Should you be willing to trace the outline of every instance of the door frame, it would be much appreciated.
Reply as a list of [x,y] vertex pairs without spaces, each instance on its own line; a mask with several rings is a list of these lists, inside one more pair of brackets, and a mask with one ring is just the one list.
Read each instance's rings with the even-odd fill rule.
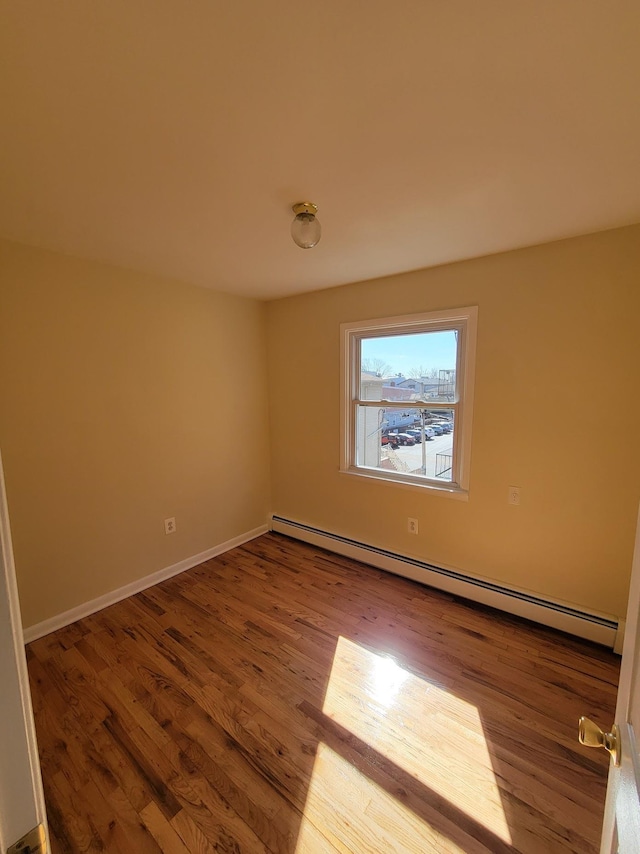
[[[0,604],[5,624],[0,630],[2,668],[7,684],[2,685],[0,736],[4,761],[0,768],[0,842],[3,851],[15,843],[26,833],[40,823],[44,826],[47,839],[47,850],[50,850],[47,826],[46,811],[27,667],[6,494],[1,452],[0,453]],[[20,732],[20,722],[24,728]]]
[[636,683],[640,676],[640,512],[639,508],[628,598],[627,614],[615,716],[622,759],[619,767],[610,762],[601,843],[600,854],[611,854],[618,849],[618,823],[621,817],[625,822],[624,835],[620,833],[620,839],[625,845],[631,836],[637,836],[640,826],[640,770],[631,719],[632,705],[635,716],[639,713],[640,689]]

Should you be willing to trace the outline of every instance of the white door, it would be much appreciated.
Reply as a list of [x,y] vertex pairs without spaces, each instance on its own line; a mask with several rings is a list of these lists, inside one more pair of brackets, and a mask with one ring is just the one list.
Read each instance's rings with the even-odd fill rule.
[[636,854],[640,851],[640,746],[636,740],[640,733],[640,513],[633,562],[629,601],[616,713],[617,734],[620,748],[620,763],[617,767],[612,758],[609,776],[601,850],[601,854]]
[[5,852],[22,837],[38,825],[43,825],[46,833],[46,817],[25,657],[4,483],[2,461],[0,456],[0,527],[1,549],[0,584],[0,851]]

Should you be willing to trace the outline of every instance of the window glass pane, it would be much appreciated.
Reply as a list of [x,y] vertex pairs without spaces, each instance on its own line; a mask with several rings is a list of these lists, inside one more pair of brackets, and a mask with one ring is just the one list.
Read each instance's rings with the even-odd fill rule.
[[[357,407],[356,432],[356,465],[448,482],[453,480],[453,443],[454,407],[445,409],[435,405],[455,401],[456,369],[458,334],[456,330],[435,331],[360,338],[360,361],[359,400],[384,401],[394,405],[382,407]],[[432,402],[433,408],[402,408],[402,402],[413,403],[418,401]]]
[[453,436],[455,409],[408,409],[400,407],[383,407],[357,406],[356,429],[356,465],[448,482],[453,481]]
[[375,400],[426,400],[453,401],[455,397],[456,362],[457,352],[457,330],[440,331],[361,338],[360,343],[360,399]]

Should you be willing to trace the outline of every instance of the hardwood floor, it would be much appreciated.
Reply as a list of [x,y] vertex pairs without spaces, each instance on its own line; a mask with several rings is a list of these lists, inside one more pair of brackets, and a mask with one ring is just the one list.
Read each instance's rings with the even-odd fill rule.
[[577,720],[584,713],[606,727],[613,719],[618,671],[616,656],[604,649],[468,603],[276,534],[266,535],[29,645],[28,660],[54,854],[89,851],[190,853],[289,852],[476,852],[536,854],[597,851],[608,763],[605,751],[589,751],[577,743]]

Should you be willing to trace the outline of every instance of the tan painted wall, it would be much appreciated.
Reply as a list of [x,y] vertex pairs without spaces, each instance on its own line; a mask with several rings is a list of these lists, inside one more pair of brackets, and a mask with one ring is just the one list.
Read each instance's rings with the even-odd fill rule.
[[[274,512],[377,545],[614,615],[623,614],[640,484],[640,363],[636,325],[640,307],[640,226],[273,302],[267,306]],[[264,326],[264,307],[256,302],[5,242],[0,244],[0,428],[23,614],[27,627],[263,524],[270,508]],[[338,474],[340,322],[478,303],[479,331],[470,500],[465,503],[420,491],[366,481]],[[221,423],[246,426],[246,436],[220,441]],[[508,484],[522,487],[522,505],[515,509],[505,503]],[[420,518],[420,536],[405,534],[407,515]],[[178,533],[167,538],[162,523],[167,516],[177,516]],[[298,399],[312,391],[316,406],[300,406]]]
[[[273,513],[359,540],[612,615],[624,615],[640,487],[640,365],[638,320],[640,316],[640,226],[628,228],[272,302],[268,308]],[[479,315],[470,497],[468,504],[426,491],[370,481],[339,473],[339,326],[341,322],[478,304]],[[507,486],[522,487],[521,507],[507,505]],[[420,535],[406,533],[406,516],[420,519]]]
[[[0,432],[24,626],[31,625],[264,524],[269,510],[269,487],[264,320],[264,305],[250,300],[7,243],[0,243]],[[177,533],[166,537],[162,520],[173,515],[177,520]]]

